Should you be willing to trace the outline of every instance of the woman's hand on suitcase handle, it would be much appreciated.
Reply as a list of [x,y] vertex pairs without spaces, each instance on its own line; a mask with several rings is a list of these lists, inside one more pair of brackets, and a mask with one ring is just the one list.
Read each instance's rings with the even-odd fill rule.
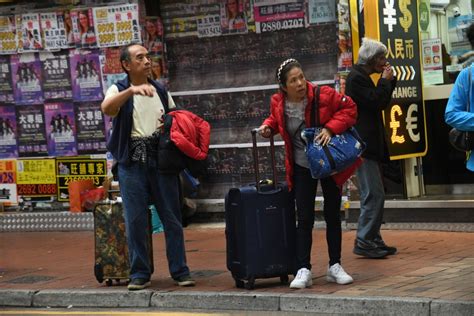
[[266,138],[269,138],[271,135],[272,131],[270,127],[266,125],[261,125],[258,129],[258,133],[262,136]]
[[330,141],[332,136],[332,132],[328,129],[327,128],[323,128],[319,134],[315,136],[314,141],[323,146],[326,146]]

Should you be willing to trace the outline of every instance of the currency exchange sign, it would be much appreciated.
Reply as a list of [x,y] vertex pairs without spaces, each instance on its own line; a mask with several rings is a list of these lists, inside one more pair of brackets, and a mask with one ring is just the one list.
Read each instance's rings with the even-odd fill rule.
[[388,60],[395,70],[395,75],[398,79],[397,86],[393,93],[391,105],[383,113],[388,146],[391,160],[404,159],[404,158],[424,156],[427,150],[425,110],[422,95],[422,86],[420,61],[417,4],[417,0],[385,0],[379,1],[380,41],[388,47]]

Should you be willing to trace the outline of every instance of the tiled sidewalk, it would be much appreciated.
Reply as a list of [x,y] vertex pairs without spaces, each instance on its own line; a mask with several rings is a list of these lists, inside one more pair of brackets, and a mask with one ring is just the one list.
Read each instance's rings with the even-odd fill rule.
[[[290,290],[287,285],[279,285],[279,278],[256,281],[256,289],[251,293],[278,293],[325,294],[354,297],[363,296],[409,297],[467,301],[474,301],[474,233],[415,231],[394,231],[384,230],[382,233],[387,244],[396,246],[399,251],[395,256],[377,260],[365,259],[352,254],[352,248],[355,231],[344,231],[342,262],[344,269],[354,277],[355,283],[343,286],[326,282],[325,277],[328,260],[324,229],[315,229],[314,233],[312,258],[314,283],[312,287],[304,290]],[[54,232],[0,233],[0,290],[16,289],[33,290],[60,289],[107,289],[106,284],[97,284],[93,272],[94,252],[93,231],[82,232]],[[152,278],[152,290],[176,291],[249,292],[245,290],[235,288],[234,282],[226,268],[224,227],[192,225],[185,230],[187,257],[188,263],[197,282],[197,286],[193,288],[179,288],[174,285],[168,274],[164,248],[163,234],[154,235],[154,251],[155,273]],[[113,289],[124,289],[123,285],[113,285]]]

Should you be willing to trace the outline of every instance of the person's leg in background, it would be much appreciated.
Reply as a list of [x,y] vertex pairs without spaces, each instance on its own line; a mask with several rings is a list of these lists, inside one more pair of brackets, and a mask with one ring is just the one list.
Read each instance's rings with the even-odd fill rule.
[[371,258],[380,258],[386,256],[388,252],[378,247],[374,240],[379,234],[382,222],[385,197],[384,188],[378,162],[370,159],[364,159],[363,163],[356,171],[357,178],[359,182],[360,204],[360,214],[358,222],[357,235],[355,243],[354,252],[356,254]]

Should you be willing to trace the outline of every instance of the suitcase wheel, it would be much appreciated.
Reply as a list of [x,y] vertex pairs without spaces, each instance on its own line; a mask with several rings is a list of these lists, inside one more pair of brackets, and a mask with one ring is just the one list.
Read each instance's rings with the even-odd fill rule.
[[289,280],[289,279],[288,275],[282,275],[281,277],[280,275],[280,280],[281,284],[288,284]]
[[104,281],[103,274],[103,269],[101,264],[100,263],[96,263],[94,266],[94,273],[96,278],[99,283],[102,283]]
[[255,285],[255,279],[254,277],[250,277],[246,283],[245,284],[245,288],[248,290],[253,290]]
[[235,286],[238,288],[245,288],[245,284],[244,281],[240,280],[241,279],[234,278],[235,282]]
[[107,286],[111,286],[112,285],[112,281],[114,280],[110,279],[106,279],[105,282]]

